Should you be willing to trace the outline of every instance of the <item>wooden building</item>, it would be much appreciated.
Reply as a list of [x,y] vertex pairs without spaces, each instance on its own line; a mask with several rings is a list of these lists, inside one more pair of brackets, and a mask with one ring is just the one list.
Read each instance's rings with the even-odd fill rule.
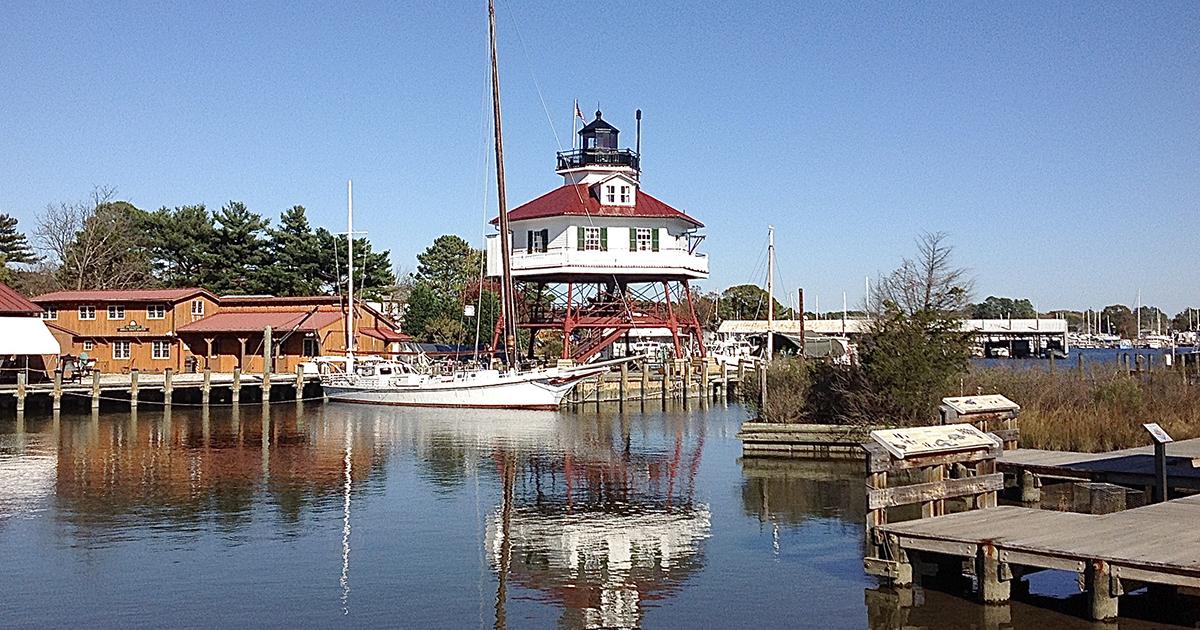
[[[346,343],[344,299],[338,296],[280,297],[268,296],[216,296],[201,288],[172,289],[60,291],[32,298],[43,310],[42,317],[60,343],[62,355],[85,356],[96,361],[95,367],[102,372],[160,372],[168,368],[178,372],[202,371],[206,366],[217,372],[228,372],[240,367],[245,372],[262,372],[266,329],[271,329],[274,372],[293,372],[298,364],[317,355],[345,353]],[[399,351],[398,344],[408,340],[391,320],[367,305],[358,302],[355,312],[356,348],[364,354],[384,354]]]
[[179,327],[213,314],[217,311],[218,298],[200,287],[176,289],[97,290],[61,291],[37,296],[31,300],[43,309],[42,318],[50,327],[61,347],[60,354],[94,359],[96,369],[105,372],[128,372],[133,369],[149,372],[160,372],[167,368],[180,372],[185,366],[185,353],[177,334]]

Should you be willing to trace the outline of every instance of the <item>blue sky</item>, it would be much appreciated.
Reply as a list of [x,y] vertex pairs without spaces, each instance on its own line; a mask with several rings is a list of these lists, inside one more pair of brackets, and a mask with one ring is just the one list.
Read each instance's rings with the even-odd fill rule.
[[[632,145],[634,108],[644,109],[644,189],[706,222],[713,273],[705,288],[755,281],[767,224],[776,225],[781,277],[789,295],[800,285],[826,309],[861,298],[864,277],[896,266],[921,231],[945,231],[976,278],[978,299],[991,294],[1031,298],[1040,309],[1131,303],[1140,287],[1146,300],[1174,312],[1200,301],[1200,3],[944,3],[518,2],[498,2],[509,200],[514,206],[561,183],[552,168],[558,143],[569,147],[572,100],[589,112],[599,105]],[[485,10],[481,1],[382,3],[13,3],[0,23],[0,211],[16,215],[31,230],[33,216],[48,203],[81,198],[95,185],[108,185],[142,208],[239,200],[268,217],[302,203],[319,225],[343,225],[345,179],[355,180],[356,223],[410,271],[420,250],[441,233],[455,232],[479,243],[495,202],[483,157],[488,149]]]

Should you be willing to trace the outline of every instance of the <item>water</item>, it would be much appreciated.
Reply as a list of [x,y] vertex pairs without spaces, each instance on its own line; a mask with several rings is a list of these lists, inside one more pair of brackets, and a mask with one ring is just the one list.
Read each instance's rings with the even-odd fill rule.
[[[416,411],[334,404],[323,406],[196,410],[124,412],[0,421],[0,627],[246,627],[573,628],[604,627],[900,628],[904,624],[930,628],[997,627],[1086,628],[1071,575],[1035,575],[1035,595],[1001,609],[980,607],[955,591],[917,590],[917,606],[906,608],[862,572],[864,494],[861,463],[741,460],[735,433],[746,412],[736,407],[699,411],[512,414]],[[1122,621],[1121,628],[1158,628],[1162,609],[1141,604],[1136,596],[1122,601],[1123,610],[1151,621]]]
[[[1165,365],[1164,355],[1172,354],[1170,349],[1151,349],[1147,348],[1129,349],[1107,348],[1072,348],[1069,357],[1065,359],[1057,359],[1054,366],[1058,369],[1067,369],[1077,366],[1078,357],[1083,355],[1085,365],[1094,367],[1099,366],[1116,367],[1125,355],[1129,355],[1129,360],[1133,366],[1136,361],[1136,356],[1142,356],[1144,361],[1153,360],[1156,369]],[[1050,360],[1041,358],[975,358],[971,360],[973,365],[989,367],[1002,367],[1016,369],[1050,369]],[[1184,354],[1192,354],[1196,352],[1192,346],[1178,347],[1175,351],[1177,357]],[[1196,360],[1190,356],[1189,361]]]

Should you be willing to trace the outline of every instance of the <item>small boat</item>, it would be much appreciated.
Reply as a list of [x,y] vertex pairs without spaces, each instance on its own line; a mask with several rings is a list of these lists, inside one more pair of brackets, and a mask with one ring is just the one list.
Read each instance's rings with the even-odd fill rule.
[[520,372],[513,370],[475,369],[462,371],[447,375],[434,375],[420,372],[408,363],[375,357],[360,357],[340,364],[332,359],[322,362],[321,383],[331,401],[417,407],[546,410],[555,410],[574,386],[582,380],[608,371],[612,362],[568,368],[553,368]]

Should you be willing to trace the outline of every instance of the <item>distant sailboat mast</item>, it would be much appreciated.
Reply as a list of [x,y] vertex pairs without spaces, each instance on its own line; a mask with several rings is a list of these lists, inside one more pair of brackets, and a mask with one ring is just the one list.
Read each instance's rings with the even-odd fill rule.
[[353,241],[354,237],[353,222],[352,180],[348,180],[347,185],[348,198],[347,203],[347,231],[348,275],[347,288],[348,298],[347,321],[347,336],[346,345],[348,370],[353,368],[355,347],[354,306],[354,268]]

